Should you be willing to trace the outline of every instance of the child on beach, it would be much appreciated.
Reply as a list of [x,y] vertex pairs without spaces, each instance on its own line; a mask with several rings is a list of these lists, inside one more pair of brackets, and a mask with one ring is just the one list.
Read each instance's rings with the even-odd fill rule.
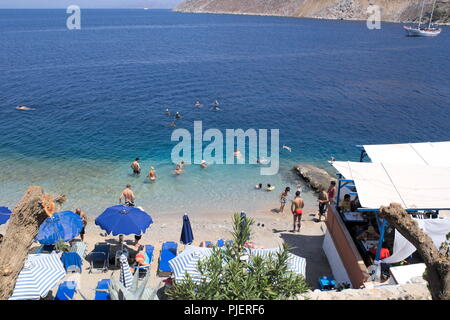
[[285,205],[287,201],[287,197],[289,192],[290,192],[290,187],[286,187],[284,191],[280,194],[280,201],[281,205],[279,211],[279,213],[283,213]]

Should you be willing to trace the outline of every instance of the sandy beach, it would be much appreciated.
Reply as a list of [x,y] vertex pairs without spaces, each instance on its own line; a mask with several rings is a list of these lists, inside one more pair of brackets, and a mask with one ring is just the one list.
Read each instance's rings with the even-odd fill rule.
[[[251,240],[257,248],[271,248],[280,246],[284,242],[292,247],[291,252],[307,259],[306,276],[307,280],[311,287],[315,288],[318,277],[322,275],[331,275],[331,271],[326,258],[321,248],[323,239],[326,229],[325,223],[312,221],[317,212],[312,206],[305,210],[302,219],[302,225],[300,233],[291,233],[292,225],[292,216],[285,207],[285,214],[276,213],[272,207],[247,215],[255,220],[251,235]],[[106,235],[104,231],[94,224],[93,217],[88,222],[84,241],[88,244],[87,253],[91,252],[97,242],[105,242],[111,244],[112,249],[110,254],[111,260],[108,272],[102,272],[98,270],[89,273],[89,262],[83,259],[83,270],[81,274],[67,274],[66,280],[76,280],[79,284],[79,290],[75,296],[75,300],[94,299],[96,285],[99,280],[119,276],[119,269],[115,267],[113,261],[116,250],[120,248],[118,241],[118,236]],[[158,259],[160,254],[162,243],[166,241],[173,241],[178,243],[178,252],[183,251],[184,245],[179,243],[182,226],[182,215],[166,214],[151,214],[154,222],[141,239],[140,244],[152,244],[155,248],[150,271],[151,275],[148,287],[155,288],[162,286],[162,280],[166,279],[157,276]],[[189,215],[194,236],[193,245],[199,245],[203,241],[215,241],[222,238],[227,239],[231,238],[233,211],[228,214],[211,214],[199,213]],[[135,253],[134,235],[125,236],[125,241],[130,253],[130,262]],[[47,298],[50,299],[56,293],[57,285],[49,294]],[[38,246],[36,242],[30,249],[31,254]],[[5,233],[6,227],[1,225],[0,233]]]

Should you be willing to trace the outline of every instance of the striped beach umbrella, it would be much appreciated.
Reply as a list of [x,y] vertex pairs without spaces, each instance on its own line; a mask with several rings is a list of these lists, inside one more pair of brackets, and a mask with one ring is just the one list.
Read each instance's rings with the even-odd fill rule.
[[58,255],[56,254],[29,254],[22,270],[19,274],[16,283],[12,296],[8,299],[13,300],[37,300],[46,296],[51,288],[53,288],[60,280],[64,279],[66,273],[63,265]]
[[131,288],[133,279],[133,276],[130,269],[127,258],[124,254],[122,254],[119,259],[120,263],[120,278],[119,280],[126,289],[127,289]]
[[0,206],[0,225],[5,224],[9,219],[12,213],[13,212],[6,207]]
[[188,252],[184,253],[185,250],[180,254],[176,257],[170,260],[169,264],[173,272],[175,277],[175,281],[183,281],[186,277],[186,272],[191,277],[194,282],[198,282],[201,280],[201,276],[197,269],[198,261],[207,257],[211,255],[214,249],[207,248],[188,246]]
[[[288,255],[288,260],[287,262],[289,270],[297,274],[302,275],[306,278],[306,259],[290,253]],[[276,257],[276,254],[281,250],[278,248],[273,248],[271,249],[255,249],[250,251],[250,254],[255,256],[259,256],[263,258],[268,258],[269,256]]]

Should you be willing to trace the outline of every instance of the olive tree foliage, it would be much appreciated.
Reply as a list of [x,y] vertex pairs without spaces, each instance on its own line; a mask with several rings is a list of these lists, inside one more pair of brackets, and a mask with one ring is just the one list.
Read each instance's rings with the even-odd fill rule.
[[194,281],[187,273],[184,281],[176,281],[173,286],[166,292],[169,299],[198,300],[266,300],[289,299],[308,291],[308,286],[303,276],[290,271],[288,267],[289,252],[286,244],[275,254],[265,257],[249,255],[244,246],[248,239],[254,219],[242,218],[237,212],[233,218],[232,244],[227,243],[225,248],[214,247],[211,255],[198,261],[197,269],[202,277],[199,281]]

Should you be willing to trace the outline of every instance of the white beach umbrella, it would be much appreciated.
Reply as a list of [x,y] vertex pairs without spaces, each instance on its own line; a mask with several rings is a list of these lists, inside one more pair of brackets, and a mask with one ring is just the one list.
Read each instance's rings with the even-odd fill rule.
[[126,289],[128,289],[132,286],[133,276],[130,269],[127,258],[123,253],[120,257],[120,281]]
[[[303,276],[306,277],[306,259],[302,257],[300,257],[291,253],[288,253],[288,258],[287,262],[289,270],[293,272]],[[250,251],[250,254],[255,256],[259,256],[265,258],[269,257],[270,256],[276,257],[276,254],[281,250],[278,248],[273,248],[271,249],[254,249]]]
[[187,246],[185,250],[176,257],[170,260],[169,264],[173,272],[175,277],[175,281],[180,281],[186,279],[186,271],[195,283],[201,281],[201,276],[197,269],[198,261],[202,259],[211,255],[214,249],[210,248],[205,248],[201,247]]
[[56,285],[58,281],[64,279],[66,272],[58,254],[29,254],[22,270],[19,274],[17,279],[15,288],[12,295],[9,299],[12,300],[37,300],[47,295],[50,289]]

